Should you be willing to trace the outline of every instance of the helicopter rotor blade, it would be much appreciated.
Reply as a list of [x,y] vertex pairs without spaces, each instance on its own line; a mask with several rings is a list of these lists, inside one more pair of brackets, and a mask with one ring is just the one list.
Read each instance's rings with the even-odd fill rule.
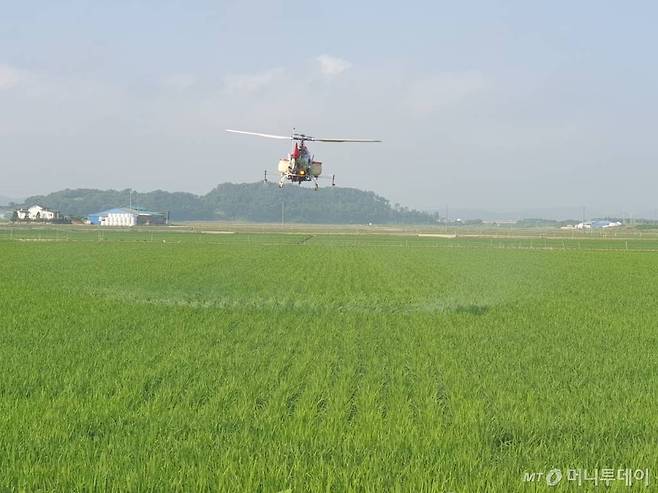
[[363,143],[373,143],[382,142],[381,140],[375,139],[346,139],[328,138],[324,138],[308,137],[305,139],[310,141],[325,142],[329,142],[338,143],[342,142]]
[[239,130],[225,129],[227,132],[240,134],[251,135],[269,138],[284,140],[291,140],[291,136],[285,136],[269,134],[252,132],[242,131]]
[[338,143],[342,142],[365,143],[371,143],[382,142],[381,140],[375,139],[352,139],[330,138],[319,138],[306,135],[305,134],[295,133],[291,136],[286,136],[262,133],[237,130],[230,129],[226,129],[227,132],[248,135],[258,136],[268,138],[284,140],[293,140]]

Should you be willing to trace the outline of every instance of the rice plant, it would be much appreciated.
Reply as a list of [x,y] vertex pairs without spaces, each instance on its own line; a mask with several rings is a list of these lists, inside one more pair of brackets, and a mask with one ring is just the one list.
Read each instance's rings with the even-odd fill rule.
[[[549,491],[546,481],[528,483],[527,471],[565,470],[560,490],[578,486],[565,476],[568,469],[630,468],[658,471],[655,438],[658,432],[658,353],[655,348],[658,325],[658,256],[653,252],[602,247],[551,249],[540,238],[521,246],[487,239],[435,240],[389,236],[313,236],[301,234],[238,234],[230,236],[164,233],[75,233],[57,232],[61,241],[21,241],[15,235],[0,242],[0,491],[414,491]],[[626,491],[624,483],[615,479],[610,488]]]

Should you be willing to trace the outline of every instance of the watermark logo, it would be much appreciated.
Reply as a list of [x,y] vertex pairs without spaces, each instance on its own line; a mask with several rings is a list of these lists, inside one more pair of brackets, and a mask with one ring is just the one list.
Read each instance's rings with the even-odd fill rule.
[[524,482],[540,482],[545,481],[548,486],[555,486],[561,482],[562,478],[562,471],[559,469],[552,469],[547,472],[542,471],[528,472],[524,472],[523,479]]
[[562,478],[562,473],[560,469],[551,469],[546,475],[546,482],[548,486],[555,486],[561,482]]
[[522,481],[535,483],[542,482],[550,487],[554,487],[564,481],[568,481],[579,486],[588,485],[609,487],[615,482],[620,482],[626,486],[630,487],[637,483],[649,488],[650,482],[650,473],[648,468],[600,468],[595,469],[575,468],[568,468],[564,469],[554,468],[547,471],[527,471],[523,473]]

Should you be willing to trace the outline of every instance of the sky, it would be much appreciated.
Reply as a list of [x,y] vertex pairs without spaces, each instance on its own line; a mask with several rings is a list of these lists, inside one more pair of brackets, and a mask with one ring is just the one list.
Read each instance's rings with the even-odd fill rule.
[[358,2],[145,0],[81,1],[0,0],[0,196],[20,197],[67,188],[159,189],[205,193],[221,182],[259,181],[265,168],[275,173],[278,159],[290,151],[287,142],[225,133],[226,128],[288,135],[293,128],[318,137],[382,138],[379,144],[315,144],[310,148],[339,185],[371,190],[401,204],[421,209],[468,208],[494,210],[584,207],[612,214],[657,210],[658,65],[656,61],[658,3],[653,2],[571,1]]

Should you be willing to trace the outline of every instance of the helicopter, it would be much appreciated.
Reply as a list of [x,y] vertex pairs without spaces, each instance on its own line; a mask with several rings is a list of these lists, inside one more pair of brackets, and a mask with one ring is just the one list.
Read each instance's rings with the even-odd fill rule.
[[[280,159],[278,165],[278,171],[280,175],[278,185],[282,189],[286,181],[301,184],[307,181],[314,181],[316,191],[319,188],[318,179],[323,178],[322,173],[322,162],[315,160],[305,143],[308,142],[329,142],[338,143],[342,142],[363,143],[368,143],[381,142],[381,140],[369,139],[351,139],[319,138],[301,133],[297,133],[294,128],[290,136],[286,136],[226,129],[227,132],[284,140],[290,140],[295,142],[291,153],[285,158]],[[335,175],[331,176],[331,185],[335,187]],[[268,183],[267,171],[265,169],[264,182]]]

